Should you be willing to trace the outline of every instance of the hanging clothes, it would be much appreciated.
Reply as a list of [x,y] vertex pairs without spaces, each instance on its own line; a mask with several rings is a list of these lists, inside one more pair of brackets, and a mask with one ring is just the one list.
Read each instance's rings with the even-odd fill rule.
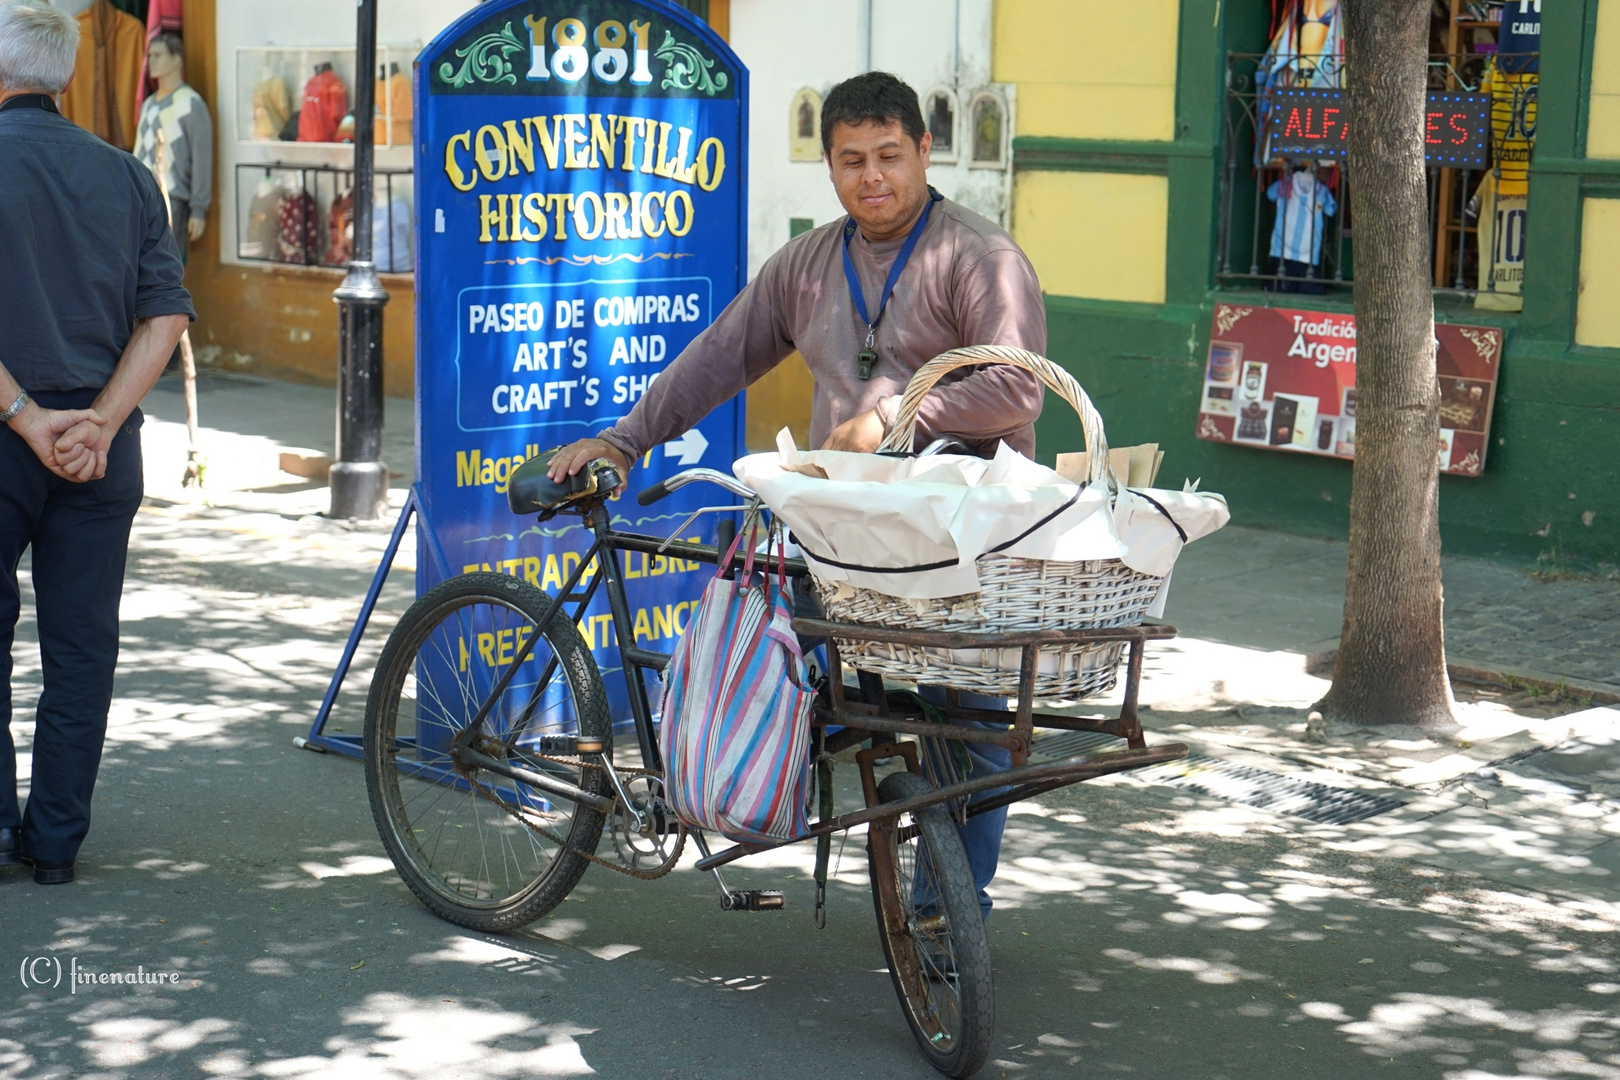
[[1522,298],[1527,200],[1525,195],[1502,195],[1498,189],[1498,180],[1494,172],[1487,172],[1468,208],[1471,216],[1477,216],[1479,253],[1475,307],[1482,310],[1522,311]]
[[398,195],[389,203],[384,190],[379,190],[372,217],[372,259],[378,272],[411,273],[414,267],[412,244],[413,225],[411,203]]
[[1262,164],[1271,160],[1267,123],[1272,91],[1290,88],[1339,88],[1342,84],[1344,65],[1344,39],[1341,7],[1338,0],[1288,0],[1276,25],[1272,39],[1255,72],[1258,114],[1257,131],[1267,134],[1255,144],[1255,163]]
[[1528,172],[1535,139],[1536,121],[1536,102],[1539,76],[1536,70],[1504,71],[1509,64],[1493,60],[1482,86],[1491,97],[1493,172],[1497,177],[1497,194],[1503,196],[1524,196],[1528,194]]
[[96,0],[75,18],[81,33],[74,71],[78,74],[61,97],[61,112],[67,118],[111,144],[129,152],[135,144],[137,90],[144,71],[146,41],[144,28],[138,20],[113,6],[109,0]]
[[[141,0],[142,12],[136,16],[145,23],[147,46],[160,32],[169,31],[181,35],[183,27],[182,0]],[[145,56],[143,51],[140,79],[137,86],[136,97],[136,110],[150,93],[155,92],[156,86],[152,85],[146,69]]]
[[[398,64],[390,64],[391,71],[386,79],[379,77],[376,83],[376,114],[373,140],[379,145],[409,146],[413,138],[413,112],[412,89],[409,77],[398,69]],[[385,120],[383,102],[387,103],[388,116]]]
[[1539,66],[1540,0],[1510,0],[1503,9],[1497,54],[1493,57],[1481,87],[1491,95],[1492,165],[1477,193],[1479,251],[1477,309],[1521,311],[1530,160],[1535,142]]
[[298,142],[335,142],[339,124],[348,111],[347,90],[342,81],[329,64],[321,64],[304,86],[301,103]]
[[1319,265],[1325,216],[1333,216],[1338,208],[1333,194],[1312,169],[1303,169],[1273,182],[1267,189],[1267,198],[1278,204],[1271,237],[1270,253],[1272,257],[1314,266]]
[[278,260],[278,240],[280,228],[280,209],[283,198],[282,190],[274,180],[268,178],[260,182],[249,204],[245,237],[239,246],[239,258],[262,260]]
[[1288,0],[1270,43],[1255,76],[1258,85],[1272,88],[1295,87],[1340,87],[1344,67],[1344,40],[1341,9],[1338,0]]
[[326,266],[343,266],[353,259],[353,228],[354,214],[353,189],[333,200],[327,215],[327,227],[330,245],[322,261]]
[[291,115],[290,92],[282,76],[266,70],[264,77],[255,87],[252,93],[254,138],[262,140],[276,140]]
[[299,190],[287,194],[279,205],[279,229],[277,239],[277,261],[301,265],[318,265],[321,247],[319,215],[314,199],[307,191]]

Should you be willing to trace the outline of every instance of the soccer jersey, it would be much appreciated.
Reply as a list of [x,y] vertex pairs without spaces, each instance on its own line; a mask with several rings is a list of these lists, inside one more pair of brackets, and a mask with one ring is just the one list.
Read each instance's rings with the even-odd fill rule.
[[1319,265],[1325,215],[1332,216],[1337,210],[1335,197],[1312,169],[1305,169],[1290,174],[1272,183],[1267,190],[1267,198],[1278,204],[1271,237],[1270,253],[1272,257],[1312,265]]

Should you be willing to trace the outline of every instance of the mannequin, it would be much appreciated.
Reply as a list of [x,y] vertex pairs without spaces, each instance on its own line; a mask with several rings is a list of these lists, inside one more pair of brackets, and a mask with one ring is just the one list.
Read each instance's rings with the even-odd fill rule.
[[170,202],[172,225],[184,264],[189,245],[201,237],[211,199],[213,130],[210,114],[200,95],[183,80],[183,47],[177,34],[165,30],[154,37],[148,48],[148,71],[157,84],[157,91],[142,103],[134,154],[155,173]]

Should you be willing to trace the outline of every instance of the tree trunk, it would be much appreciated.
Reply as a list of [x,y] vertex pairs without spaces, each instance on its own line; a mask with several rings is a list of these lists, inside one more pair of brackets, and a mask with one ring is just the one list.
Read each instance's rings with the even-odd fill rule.
[[1364,724],[1411,724],[1434,727],[1451,725],[1453,704],[1444,655],[1438,502],[1439,397],[1434,344],[1424,137],[1429,9],[1428,0],[1342,0],[1345,12],[1350,197],[1354,200],[1357,339],[1357,424],[1344,621],[1331,690],[1318,706],[1328,718]]

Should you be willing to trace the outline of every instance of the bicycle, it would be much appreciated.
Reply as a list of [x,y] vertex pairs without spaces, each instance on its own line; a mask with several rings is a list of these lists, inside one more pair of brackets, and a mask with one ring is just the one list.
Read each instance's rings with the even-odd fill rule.
[[[741,857],[791,843],[866,825],[874,905],[892,982],[922,1054],[946,1076],[969,1077],[989,1056],[994,1015],[989,951],[971,870],[947,805],[991,789],[1008,789],[965,808],[972,816],[1069,784],[1184,757],[1185,744],[1147,746],[1136,714],[1144,645],[1176,634],[1170,626],[987,633],[900,631],[812,618],[794,619],[800,635],[827,639],[827,668],[813,716],[820,815],[805,836],[778,844],[742,843],[712,852],[705,837],[665,812],[656,725],[643,674],[663,671],[671,657],[637,645],[618,553],[635,551],[717,565],[732,544],[734,521],[722,519],[716,546],[616,530],[605,505],[621,479],[610,463],[598,461],[561,487],[545,479],[545,456],[517,468],[508,487],[513,512],[578,516],[593,541],[553,596],[515,577],[477,572],[445,580],[415,602],[388,639],[371,686],[365,728],[365,769],[371,805],[383,842],[406,884],[429,909],[452,923],[480,931],[508,931],[537,919],[562,901],[592,863],[644,880],[673,871],[689,837],[699,849],[698,870],[713,872],[726,910],[771,910],[784,906],[781,892],[730,890],[718,870]],[[965,708],[950,690],[941,718],[887,693],[880,676],[857,670],[855,698],[846,689],[837,639],[944,648],[1020,649],[1023,661],[1017,710],[1010,714]],[[1037,651],[1042,644],[1124,642],[1129,648],[1124,703],[1118,718],[1060,716],[1032,711]],[[616,763],[606,686],[578,626],[599,589],[605,585],[640,764]],[[927,778],[918,744],[900,736],[995,743],[1011,750],[1010,770],[937,785]],[[1125,739],[1127,748],[1029,764],[1035,727],[1107,733]],[[639,493],[645,506],[692,482],[711,482],[744,500],[744,505],[706,509],[760,513],[756,494],[722,472],[694,468]],[[833,754],[864,745],[855,755],[866,805],[835,815],[830,785]],[[896,758],[905,767],[880,778],[875,769]],[[809,569],[795,558],[786,571],[797,582]],[[604,831],[611,838],[611,857],[597,852]],[[818,926],[825,879],[824,864],[818,875]]]

